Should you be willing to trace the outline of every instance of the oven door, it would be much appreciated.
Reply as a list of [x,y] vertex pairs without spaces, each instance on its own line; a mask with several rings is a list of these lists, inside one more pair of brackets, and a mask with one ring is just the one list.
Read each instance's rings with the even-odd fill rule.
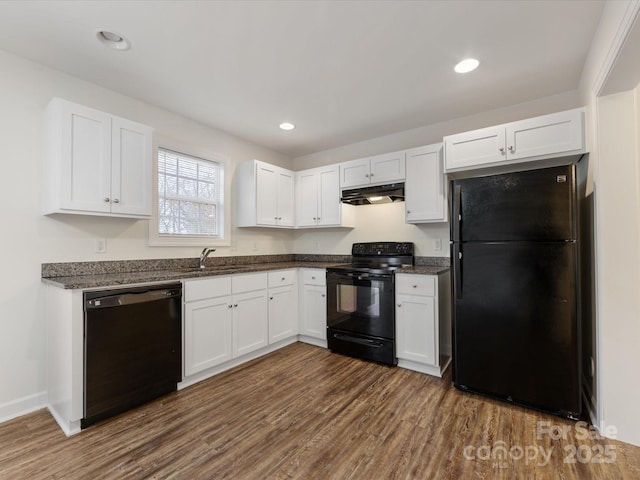
[[365,273],[343,272],[333,272],[329,270],[327,274],[327,328],[367,336],[379,337],[389,339],[395,339],[394,294],[394,283],[392,274],[373,275]]

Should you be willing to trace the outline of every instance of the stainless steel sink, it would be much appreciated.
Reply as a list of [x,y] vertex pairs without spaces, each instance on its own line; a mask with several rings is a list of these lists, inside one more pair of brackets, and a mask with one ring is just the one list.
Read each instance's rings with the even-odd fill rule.
[[200,272],[207,273],[211,272],[234,271],[242,270],[247,269],[252,267],[245,265],[241,265],[237,266],[213,266],[205,267],[203,270],[198,267],[188,268],[183,269],[182,271],[187,273]]

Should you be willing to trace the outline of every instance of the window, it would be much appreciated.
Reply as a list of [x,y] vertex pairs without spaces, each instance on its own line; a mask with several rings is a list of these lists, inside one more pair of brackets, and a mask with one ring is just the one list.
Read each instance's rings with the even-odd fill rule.
[[170,244],[181,245],[196,244],[211,245],[213,240],[223,240],[225,231],[224,186],[224,166],[222,162],[208,160],[159,147],[157,162],[157,235],[150,235],[151,244]]

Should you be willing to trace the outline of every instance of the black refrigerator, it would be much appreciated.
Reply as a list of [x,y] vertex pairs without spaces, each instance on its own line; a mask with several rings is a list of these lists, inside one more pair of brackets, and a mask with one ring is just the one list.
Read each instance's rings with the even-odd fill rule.
[[578,164],[456,180],[452,181],[450,191],[451,224],[451,255],[453,270],[453,380],[456,387],[571,418],[578,418],[581,412],[580,303],[580,242],[579,207],[586,179],[586,160]]

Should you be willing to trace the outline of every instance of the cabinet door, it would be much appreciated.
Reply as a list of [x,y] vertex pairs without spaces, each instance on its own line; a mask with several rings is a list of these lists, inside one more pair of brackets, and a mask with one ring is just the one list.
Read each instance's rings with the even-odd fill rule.
[[233,296],[233,358],[238,357],[268,345],[268,321],[267,294],[266,290],[262,290],[236,295]]
[[375,184],[390,182],[401,181],[405,181],[405,151],[399,151],[375,156],[370,158],[370,182]]
[[318,212],[318,182],[317,173],[314,169],[310,171],[298,172],[296,176],[296,189],[297,193],[296,216],[296,226],[315,226],[317,222]]
[[445,185],[446,184],[442,168],[442,144],[422,147],[406,151],[405,207],[407,223],[435,222],[445,222],[447,217]]
[[370,184],[370,163],[369,158],[366,158],[340,163],[340,186],[341,188],[365,185]]
[[504,161],[507,159],[505,144],[505,128],[503,124],[502,126],[492,127],[462,133],[445,137],[444,140],[445,171],[449,172]]
[[301,333],[313,337],[326,340],[326,287],[322,286],[304,285],[303,287],[301,325]]
[[557,153],[561,154],[571,151],[584,149],[582,111],[578,109],[543,116],[511,123],[506,125],[506,137],[507,155],[510,160],[514,160]]
[[256,162],[256,224],[261,225],[275,225],[277,221],[277,203],[278,167],[261,162]]
[[298,332],[298,321],[297,317],[298,309],[297,289],[295,285],[290,285],[286,286],[269,289],[269,307],[268,311],[269,319],[269,344],[295,336]]
[[111,212],[130,215],[150,216],[152,212],[151,200],[152,196],[151,190],[152,174],[151,140],[152,134],[150,128],[134,122],[120,118],[114,117],[112,123],[112,158],[111,181]]
[[330,166],[321,168],[318,172],[318,225],[328,226],[341,224],[340,181],[339,165],[332,165]]
[[435,301],[434,297],[402,295],[396,295],[396,345],[398,358],[431,365],[437,365],[435,310]]
[[191,375],[224,362],[232,358],[232,301],[231,297],[220,297],[218,298],[186,303],[185,310],[184,326],[185,330],[184,347],[184,362],[185,376]]
[[283,226],[294,226],[294,199],[295,195],[294,180],[294,173],[290,171],[282,169],[279,169],[277,173],[277,188],[276,192],[277,202],[277,224]]
[[111,116],[105,113],[75,104],[60,101],[61,169],[61,190],[60,209],[106,213],[111,212]]

